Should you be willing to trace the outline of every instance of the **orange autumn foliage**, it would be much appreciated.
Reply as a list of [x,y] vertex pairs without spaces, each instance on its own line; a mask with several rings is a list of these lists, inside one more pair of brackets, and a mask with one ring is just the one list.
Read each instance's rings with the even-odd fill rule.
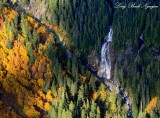
[[28,109],[26,113],[26,116],[30,118],[39,118],[40,117],[40,113],[38,111],[37,112],[33,106],[32,108]]
[[42,39],[47,39],[47,36],[48,38],[50,33],[49,32],[48,33],[45,27],[43,26],[41,26],[37,28],[37,32]]
[[105,100],[107,96],[107,92],[103,91],[100,92],[100,93],[102,101],[104,101]]
[[27,97],[25,101],[27,103],[25,104],[32,107],[35,103],[36,103],[34,94],[31,93],[31,90],[28,95],[30,95],[25,97]]
[[107,95],[108,94],[104,91],[103,91],[99,93],[102,95],[100,96],[106,97]]
[[43,99],[40,99],[42,98],[38,96],[38,98],[36,95],[35,102],[36,100],[35,105],[36,105],[40,108],[43,109],[44,103]]
[[[29,82],[26,80],[30,78],[29,65],[28,66],[29,60],[29,58],[26,51],[25,47],[21,45],[21,43],[16,40],[14,43],[12,50],[7,49],[2,39],[0,42],[0,43],[2,47],[0,50],[1,54],[0,61],[1,68],[0,73],[1,71],[1,77],[5,78],[9,78],[4,80],[3,81],[3,87],[4,87],[6,91],[10,91],[9,90],[7,86],[11,84],[10,83],[11,81],[13,85],[12,92],[18,91],[17,90],[17,88],[21,86],[19,84],[26,86],[29,86]],[[16,82],[18,79],[19,83]],[[7,72],[7,75],[4,74]]]
[[[38,93],[38,95],[36,99],[35,97],[36,104],[38,107],[44,110],[49,111],[51,107],[50,103],[55,100],[53,99],[51,90],[48,90],[46,95],[41,91],[43,90],[39,90]],[[46,101],[45,103],[43,102]]]
[[5,15],[6,13],[6,16],[9,22],[12,22],[14,19],[15,14],[17,14],[17,12],[11,8],[9,7],[5,7],[2,11]]
[[[18,97],[16,98],[17,102],[17,105],[20,105],[20,107],[28,106],[31,109],[29,109],[25,112],[28,118],[29,117],[35,117],[39,116],[40,118],[40,113],[35,110],[35,106],[43,110],[49,111],[50,109],[50,105],[51,101],[56,102],[57,102],[61,99],[58,97],[59,93],[64,91],[64,87],[58,88],[58,84],[57,87],[57,91],[54,95],[54,98],[52,95],[51,90],[48,90],[47,94],[43,93],[42,89],[45,85],[45,81],[43,81],[47,78],[51,78],[53,77],[51,69],[50,70],[51,61],[48,57],[48,56],[43,53],[49,48],[45,45],[50,41],[53,41],[54,36],[50,31],[49,33],[48,28],[60,32],[60,36],[64,39],[66,35],[66,32],[62,30],[57,26],[53,26],[49,24],[40,25],[35,19],[26,15],[24,17],[28,22],[29,29],[32,36],[33,29],[36,29],[35,30],[39,36],[40,41],[37,43],[40,43],[36,45],[36,49],[33,49],[34,56],[36,57],[34,62],[30,66],[30,58],[31,57],[26,54],[28,53],[26,49],[27,45],[28,42],[25,42],[25,37],[22,33],[21,24],[18,23],[16,27],[14,28],[18,28],[16,32],[18,34],[14,35],[11,31],[7,34],[6,32],[5,19],[5,15],[8,20],[8,21],[13,23],[14,26],[14,24],[13,19],[14,21],[14,17],[17,13],[14,9],[5,7],[3,12],[0,11],[0,55],[1,53],[0,60],[0,81],[2,84],[3,89],[8,93],[10,93]],[[9,49],[6,47],[6,40],[8,36],[9,33],[9,39],[11,42],[13,46],[13,48]],[[62,71],[63,76],[67,75],[65,71]],[[58,49],[58,47],[53,47]]]
[[67,32],[66,34],[66,31],[62,31],[62,35],[65,36],[66,36]]
[[37,59],[31,69],[32,78],[44,78],[48,77],[51,78],[52,77],[52,73],[50,67],[47,65],[51,63],[50,59],[40,51],[37,55],[36,54]]
[[59,34],[59,36],[60,40],[64,42],[68,48],[70,47],[71,43],[72,42],[68,42],[70,41],[66,38],[67,32],[66,31],[61,29],[57,26],[54,26],[48,22],[42,22],[42,24],[43,24],[49,28],[49,29],[53,30]]
[[[17,16],[18,16],[18,14],[16,10],[15,10],[11,7],[5,7],[1,12],[0,10],[0,14],[3,13],[5,17],[4,18],[4,19],[9,21],[10,25],[11,23],[14,24],[14,17]],[[13,32],[11,29],[9,32],[8,30],[9,36],[8,37],[11,41],[16,40],[12,38],[14,38],[13,35],[14,37]],[[19,23],[18,26],[14,26],[16,27],[20,27]],[[4,32],[3,34],[5,35],[5,33],[7,37],[7,34]],[[4,29],[6,32],[5,28],[6,30],[6,25]],[[1,34],[1,33],[0,32],[0,34]],[[18,33],[18,35],[19,35],[19,34]]]
[[37,100],[37,106],[41,108],[42,109],[43,109],[43,105],[44,107],[43,103],[44,105],[43,100]]
[[32,27],[37,28],[38,28],[38,22],[34,21],[36,20],[32,18],[33,17],[27,16],[27,19]]
[[45,94],[41,91],[43,90],[39,90],[38,93],[39,96],[43,99],[45,99]]
[[[1,53],[0,60],[0,84],[2,84],[2,86],[6,93],[10,93],[15,96],[16,96],[16,104],[18,107],[22,107],[27,106],[31,108],[25,112],[28,118],[29,117],[40,117],[40,113],[35,110],[35,106],[40,108],[40,109],[48,111],[50,108],[50,104],[49,104],[53,99],[51,93],[51,91],[48,91],[46,95],[42,91],[42,87],[44,87],[45,83],[45,81],[44,83],[45,78],[52,78],[52,73],[50,69],[50,66],[51,62],[47,55],[43,54],[45,53],[43,52],[47,50],[47,46],[45,46],[45,43],[53,38],[53,34],[49,33],[44,26],[39,27],[39,23],[34,20],[33,18],[25,16],[24,18],[28,20],[28,24],[30,28],[29,30],[32,32],[34,27],[36,31],[39,36],[40,40],[39,44],[37,44],[37,49],[34,49],[33,52],[36,56],[35,61],[32,66],[31,64],[30,66],[30,58],[27,53],[28,53],[26,49],[27,43],[25,45],[25,38],[22,34],[21,27],[19,23],[15,28],[19,27],[19,30],[18,28],[16,34],[13,39],[13,33],[10,31],[8,34],[6,30],[5,18],[7,18],[9,22],[12,22],[14,26],[14,24],[13,19],[14,21],[14,15],[17,13],[11,8],[7,8],[7,7],[2,10],[2,12],[0,9],[0,55]],[[8,49],[6,46],[6,40],[8,37],[12,44],[12,48]],[[45,101],[49,102],[44,104],[44,100]],[[37,93],[38,90],[38,95]]]
[[47,111],[49,111],[51,107],[51,106],[47,101],[44,105],[44,109]]
[[98,97],[99,96],[97,92],[94,92],[92,96],[93,100],[96,100]]
[[53,30],[58,31],[59,29],[59,27],[57,26],[53,26]]
[[11,9],[8,15],[8,18],[9,22],[12,22],[16,13],[15,10]]
[[38,79],[38,84],[40,87],[44,87],[45,83],[43,79],[41,78]]
[[[8,61],[9,62],[5,63],[6,69],[8,72],[8,73],[13,75],[17,78],[19,78],[24,77],[29,78],[30,74],[29,73],[29,58],[27,54],[26,48],[19,43],[20,42],[15,41],[14,44],[14,45],[13,49],[9,51],[9,53],[7,57]],[[19,71],[22,70],[24,71]]]
[[158,99],[157,95],[156,97],[152,98],[152,99],[147,106],[145,110],[145,113],[150,113],[156,106]]
[[0,11],[0,38],[1,40],[7,37],[7,33],[5,23],[5,19],[2,14],[4,12]]
[[51,90],[48,90],[46,97],[47,101],[50,101],[50,103],[53,99]]
[[59,31],[60,29],[58,26],[54,26],[48,22],[46,21],[47,22],[42,21],[42,25],[43,24],[48,27],[48,28],[52,30]]

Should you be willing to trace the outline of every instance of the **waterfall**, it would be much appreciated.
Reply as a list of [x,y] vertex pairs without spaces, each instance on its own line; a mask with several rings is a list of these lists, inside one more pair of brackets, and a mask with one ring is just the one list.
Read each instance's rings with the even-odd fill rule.
[[[120,95],[123,100],[124,100],[127,105],[127,109],[126,107],[127,113],[127,118],[132,118],[132,103],[126,91],[112,80],[110,79],[111,77],[111,61],[110,52],[110,48],[109,44],[112,42],[112,38],[113,32],[112,27],[110,27],[110,30],[108,34],[105,38],[105,41],[103,45],[102,44],[101,55],[101,60],[99,69],[97,73],[98,76],[108,80],[107,83],[104,84],[106,85],[110,83],[113,83],[111,84],[110,85],[115,88],[117,92],[116,91],[117,95]],[[141,37],[141,41],[143,37],[141,35],[140,39]]]
[[[110,54],[109,45],[111,41],[112,43],[112,39],[113,31],[111,26],[110,29],[110,30],[108,34],[105,38],[105,42],[102,47],[101,52],[101,60],[99,69],[97,75],[98,73],[98,76],[109,79],[111,78],[111,63]],[[106,55],[107,52],[107,57]]]

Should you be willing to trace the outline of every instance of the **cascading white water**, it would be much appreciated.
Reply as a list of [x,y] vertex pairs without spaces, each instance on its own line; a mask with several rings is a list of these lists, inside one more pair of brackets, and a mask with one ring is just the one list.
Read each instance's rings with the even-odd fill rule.
[[[111,63],[110,54],[109,47],[109,43],[112,42],[112,38],[113,32],[112,27],[111,27],[109,32],[107,36],[105,38],[105,42],[102,47],[101,54],[101,60],[99,69],[97,75],[98,73],[98,76],[109,79],[111,78]],[[107,52],[107,57],[106,55]]]

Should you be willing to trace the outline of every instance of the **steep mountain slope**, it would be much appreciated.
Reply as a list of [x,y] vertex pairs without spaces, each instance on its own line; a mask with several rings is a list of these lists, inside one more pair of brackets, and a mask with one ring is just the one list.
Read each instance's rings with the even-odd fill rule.
[[[54,61],[53,57],[58,58],[60,64],[64,70],[70,70],[70,73],[75,79],[78,72],[84,71],[80,64],[87,65],[87,57],[89,57],[89,63],[90,69],[94,70],[95,74],[98,69],[100,60],[99,57],[102,43],[104,38],[108,32],[110,24],[112,24],[114,34],[113,35],[113,42],[111,46],[113,48],[111,54],[113,55],[112,62],[112,69],[111,78],[119,85],[126,89],[132,99],[132,110],[134,118],[151,117],[152,118],[160,117],[160,105],[159,101],[160,93],[159,87],[160,83],[159,75],[160,77],[160,46],[159,42],[160,26],[160,7],[153,9],[144,9],[146,8],[134,9],[129,8],[123,9],[114,7],[117,2],[122,2],[122,4],[127,5],[131,2],[144,5],[147,3],[149,5],[156,5],[160,6],[159,0],[151,0],[147,2],[146,0],[125,0],[125,2],[121,0],[100,0],[102,1],[94,0],[82,0],[78,1],[74,0],[48,0],[50,1],[42,0],[30,0],[30,2],[25,1],[15,3],[15,5],[19,6],[28,13],[40,20],[45,21],[41,23],[46,26],[47,30],[51,31],[52,24],[55,32],[58,29],[64,29],[62,31],[52,34],[57,40],[65,41],[66,46],[73,55],[76,61],[74,62],[66,60],[67,56],[65,55],[66,51],[61,45],[61,43],[56,44],[54,54],[52,54],[52,48],[46,48],[50,50],[47,54],[52,63]],[[126,117],[124,100],[118,99],[116,104],[112,106],[108,105],[102,112],[101,116],[104,116],[104,112],[107,108],[108,115],[105,117]],[[40,43],[45,44],[54,44],[47,41],[46,35],[39,34],[41,40]],[[7,40],[6,43],[7,48],[13,48],[13,41]],[[79,64],[74,67],[70,67],[73,69],[66,68],[67,65],[73,65],[69,63]],[[33,64],[35,60],[30,58],[28,63]],[[55,105],[53,111],[57,111],[58,105]],[[32,53],[31,54],[27,53],[28,57],[34,57]],[[67,113],[68,106],[63,112],[58,113]],[[114,103],[117,99],[114,99],[110,101]],[[75,72],[71,71],[79,67]],[[101,102],[97,105],[101,108]],[[88,112],[87,108],[85,108],[84,112]],[[42,11],[38,10],[40,5]],[[9,32],[7,35],[12,36]],[[33,45],[37,44],[36,40]],[[115,109],[116,105],[120,106]],[[35,31],[31,28],[31,32]],[[86,77],[86,73],[82,75]],[[5,31],[0,34],[5,34]],[[71,96],[70,101],[73,100]],[[92,82],[92,79],[88,80]],[[83,110],[77,110],[78,112]],[[57,66],[55,70],[59,67]]]
[[[65,36],[65,31],[60,30],[58,26],[53,26],[48,23],[44,22],[39,22],[22,12],[17,11],[8,4],[4,4],[0,10],[0,51],[1,55],[0,60],[0,109],[0,116],[8,118],[12,117],[48,117],[55,118],[60,117],[66,118],[77,117],[97,117],[95,118],[105,117],[106,112],[108,116],[113,116],[119,113],[116,107],[116,97],[115,93],[107,91],[106,87],[83,66],[80,63],[77,58],[77,53],[73,53],[73,60],[68,59],[66,54],[66,50],[60,41],[68,42]],[[120,110],[125,113],[125,108]]]

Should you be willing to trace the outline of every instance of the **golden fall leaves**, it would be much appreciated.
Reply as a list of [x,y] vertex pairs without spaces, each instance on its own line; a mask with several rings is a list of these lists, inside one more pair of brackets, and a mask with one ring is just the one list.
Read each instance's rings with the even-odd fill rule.
[[9,22],[12,22],[14,20],[14,16],[18,13],[16,11],[9,7],[5,7],[2,11],[2,13],[5,13],[7,18]]
[[51,103],[53,99],[51,90],[48,90],[47,94],[45,95],[40,89],[38,92],[38,97],[34,100],[36,100],[36,104],[38,107],[47,111],[49,111],[51,106]]
[[94,92],[92,96],[93,99],[96,100],[97,100],[98,96],[99,96],[97,92]]
[[19,42],[15,41],[14,40],[14,45],[13,49],[9,51],[7,58],[8,59],[8,63],[4,63],[6,64],[6,70],[8,71],[8,75],[9,74],[15,75],[16,78],[23,77],[25,77],[30,78],[28,77],[29,75],[29,58],[27,54],[27,52],[25,46],[22,46]]
[[[31,69],[31,72],[32,78],[45,78],[43,77],[48,78],[46,77],[52,78],[52,73],[50,69],[50,63],[51,63],[49,58],[45,55],[41,53],[39,53],[36,55],[37,59]],[[41,84],[43,83],[42,81]]]
[[99,98],[103,101],[106,99],[107,95],[107,93],[104,89],[104,85],[101,85],[99,91],[97,92],[93,92],[92,97],[95,101],[96,100]]
[[[30,61],[31,57],[28,55],[27,48],[29,42],[27,42],[25,46],[24,42],[25,38],[19,25],[15,26],[15,28],[19,27],[19,29],[17,29],[17,33],[14,40],[11,34],[9,38],[10,40],[12,45],[13,45],[11,49],[7,49],[6,42],[8,38],[5,21],[7,19],[15,25],[13,21],[14,19],[14,15],[18,13],[11,8],[9,8],[5,7],[0,13],[4,13],[0,15],[0,55],[1,53],[0,60],[0,85],[1,83],[3,88],[7,93],[11,93],[16,96],[17,96],[17,104],[24,108],[25,114],[29,117],[35,117],[40,116],[40,112],[36,111],[35,106],[36,106],[43,110],[48,111],[49,111],[51,102],[53,100],[52,95],[50,89],[45,95],[42,91],[42,89],[45,85],[45,81],[43,81],[47,78],[51,79],[53,75],[52,74],[50,67],[51,62],[47,55],[43,52],[47,50],[47,46],[45,45],[46,41],[51,40],[53,40],[53,37],[49,31],[48,33],[45,27],[41,25],[32,18],[28,16],[24,16],[25,19],[27,19],[29,30],[32,34],[34,27],[36,32],[40,37],[41,41],[41,42],[37,44],[37,45],[36,49],[33,49],[33,53],[35,56],[35,60],[31,66]],[[38,95],[37,96],[37,91],[41,91],[42,92]]]
[[49,37],[49,33],[47,31],[45,27],[41,26],[37,29],[37,32],[42,39],[47,39],[45,38]]
[[7,37],[7,35],[5,23],[5,19],[2,14],[2,11],[0,11],[0,38],[1,40]]
[[[7,31],[7,27],[9,23],[10,25],[13,24],[15,16],[18,14],[16,11],[9,7],[5,7],[1,10],[0,11],[0,37],[1,41],[3,39],[9,38],[12,42],[14,37],[13,34],[14,31],[8,30]],[[8,21],[8,24],[7,23]]]
[[[37,106],[41,110],[48,112],[50,109],[52,102],[59,102],[60,98],[60,93],[64,92],[64,88],[56,86],[56,90],[53,92],[48,88],[45,94],[42,90],[46,85],[45,79],[49,79],[52,83],[53,74],[50,68],[51,64],[51,60],[49,58],[45,53],[48,49],[48,42],[54,44],[54,38],[55,35],[49,31],[51,29],[56,32],[58,32],[63,39],[66,44],[67,44],[68,39],[66,39],[66,32],[61,30],[60,30],[58,26],[53,26],[49,24],[45,23],[46,24],[41,24],[31,17],[26,15],[22,15],[21,18],[16,11],[8,7],[4,7],[4,9],[0,11],[0,55],[1,53],[0,60],[0,83],[5,91],[5,92],[10,93],[16,96],[17,106],[23,107],[23,110],[27,117],[40,117],[40,113],[36,109]],[[34,37],[38,36],[38,40],[35,44],[35,46],[32,45]],[[6,45],[7,40],[9,40],[12,47],[8,48]],[[20,20],[20,22],[14,23],[16,18]],[[6,19],[8,21],[9,28],[6,26]],[[31,58],[35,58],[34,59],[33,63],[30,63]],[[28,48],[29,46],[33,48],[30,51]],[[8,30],[11,26],[13,27],[12,30]],[[15,33],[13,30],[15,28],[17,28]],[[29,52],[33,54],[30,57]],[[53,48],[57,48],[55,44]],[[83,77],[84,81],[87,78]],[[65,75],[64,71],[62,75]]]
[[44,87],[45,83],[43,79],[41,78],[40,78],[36,81],[38,81],[38,84],[40,87]]
[[52,95],[51,89],[50,91],[49,89],[46,95],[47,102],[48,101],[52,102],[51,101],[53,100]]
[[36,111],[34,107],[30,107],[32,108],[29,108],[26,112],[27,117],[30,118],[39,118],[40,117],[40,113],[38,111],[37,113],[37,109]]
[[49,28],[50,29],[54,31],[58,34],[59,34],[60,41],[64,42],[68,49],[70,48],[71,44],[71,43],[68,39],[66,35],[67,35],[67,32],[66,31],[61,29],[57,26],[54,26],[48,22],[46,22],[42,21],[42,25],[43,24]]
[[[1,65],[0,72],[0,76],[1,80],[3,78],[2,82],[3,84],[4,89],[9,92],[11,92],[10,86],[12,86],[12,91],[12,92],[15,91],[14,93],[16,92],[16,87],[19,87],[19,83],[16,83],[16,81],[19,81],[24,84],[27,85],[26,82],[26,77],[27,79],[29,75],[29,71],[28,64],[29,59],[27,55],[25,47],[20,44],[19,42],[15,41],[14,42],[13,49],[11,50],[7,49],[4,41],[2,40],[0,40],[1,49],[0,50],[1,55],[0,60],[0,67]],[[12,79],[14,78],[18,79],[16,80]],[[11,81],[12,83],[14,85],[11,85]],[[13,90],[14,89],[15,87],[15,90]]]
[[152,99],[147,106],[145,110],[145,113],[150,113],[156,106],[158,99],[158,97],[156,97],[152,98]]
[[44,109],[47,111],[49,111],[51,106],[50,105],[48,102],[46,104],[45,102]]
[[31,27],[38,28],[39,24],[38,26],[38,22],[35,21],[32,17],[28,16],[27,15],[27,19],[31,26]]
[[101,92],[95,92],[92,94],[92,98],[95,100],[99,99],[98,98],[99,96],[102,101],[104,101],[105,100],[107,96],[107,92],[103,91],[99,91]]

